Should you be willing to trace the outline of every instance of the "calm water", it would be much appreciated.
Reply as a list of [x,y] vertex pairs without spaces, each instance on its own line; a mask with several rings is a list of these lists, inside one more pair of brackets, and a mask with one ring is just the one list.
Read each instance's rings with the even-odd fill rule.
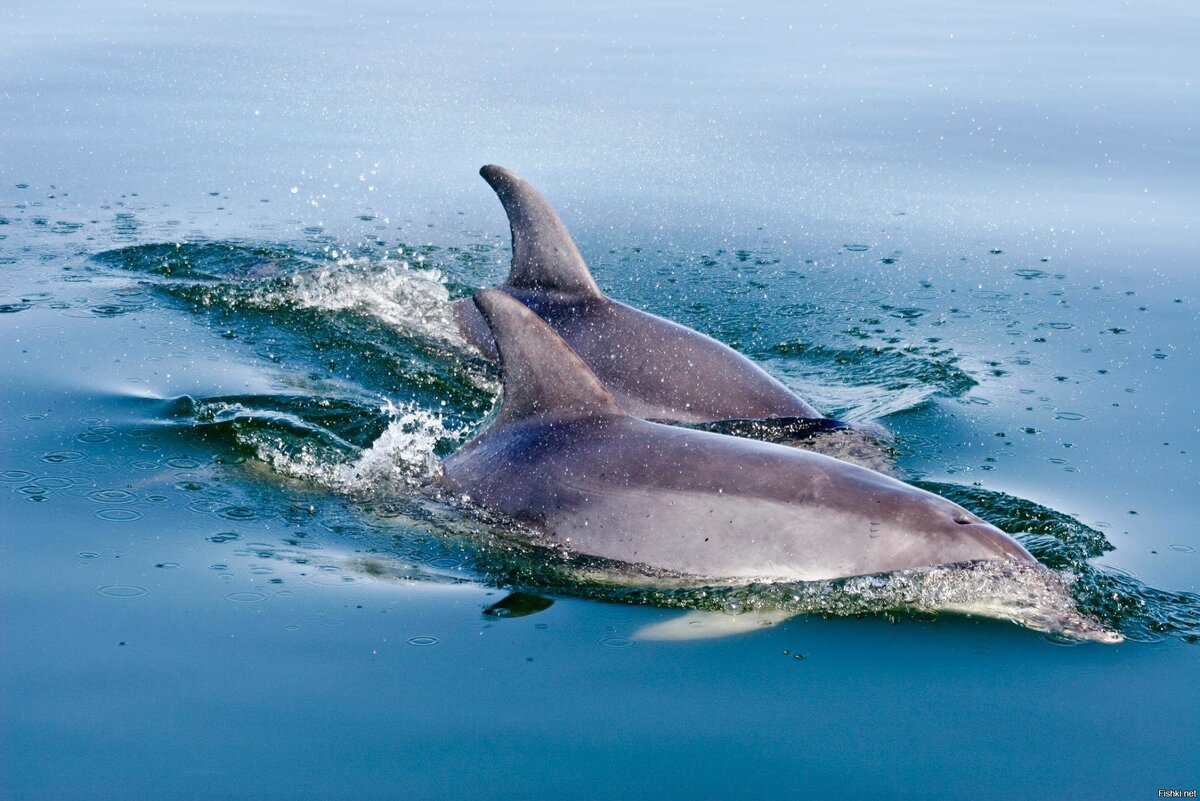
[[[0,8],[0,748],[0,798],[705,798],[818,797],[1138,798],[1197,786],[1200,539],[1196,240],[1200,13],[1185,4],[1026,4],[709,8],[470,4],[411,10],[387,4],[13,3]],[[895,469],[998,522],[1065,577],[1084,613],[1127,637],[1121,646],[1078,644],[1005,622],[929,612],[954,585],[843,584],[801,593],[762,587],[700,595],[611,586],[557,556],[508,545],[477,519],[414,490],[483,419],[496,397],[495,374],[462,348],[446,319],[447,303],[506,274],[508,225],[476,169],[490,161],[523,173],[557,206],[606,292],[730,342],[833,415],[881,422],[896,433]],[[636,641],[636,631],[693,609],[764,607],[806,613],[742,637],[679,643]]]

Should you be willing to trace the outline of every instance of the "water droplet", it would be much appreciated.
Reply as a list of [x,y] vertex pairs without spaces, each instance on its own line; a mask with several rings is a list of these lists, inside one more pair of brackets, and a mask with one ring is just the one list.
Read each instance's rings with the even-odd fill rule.
[[83,453],[75,451],[55,451],[43,455],[41,459],[46,462],[55,464],[62,463],[74,463],[82,460],[86,457]]
[[431,646],[436,644],[439,642],[438,638],[430,636],[416,636],[408,639],[407,642],[412,645],[417,646]]
[[220,517],[231,520],[242,521],[254,520],[258,517],[258,513],[254,510],[248,507],[242,506],[227,506],[216,509],[215,514]]
[[131,522],[142,518],[143,514],[137,510],[121,508],[108,508],[100,510],[93,514],[96,518],[110,522]]
[[635,645],[635,641],[631,639],[623,637],[607,637],[599,641],[600,645],[610,648],[627,648]]
[[143,587],[132,585],[127,585],[116,584],[98,587],[95,590],[96,593],[108,598],[125,600],[130,599],[142,598],[150,594],[150,590]]
[[188,457],[173,457],[165,461],[165,464],[173,468],[188,470],[195,469],[201,466],[201,462],[195,459]]
[[225,599],[236,603],[254,603],[266,600],[267,596],[257,592],[248,591],[244,592],[238,592],[230,593],[224,596]]
[[928,312],[925,309],[916,307],[903,307],[894,309],[889,312],[890,317],[906,320],[914,320],[923,316]]
[[137,499],[133,493],[124,490],[116,489],[107,489],[105,490],[98,490],[88,493],[87,497],[91,500],[99,503],[112,504],[123,504],[130,503]]
[[59,477],[41,477],[31,482],[34,484],[48,490],[52,490],[65,489],[75,485],[75,481],[69,478]]

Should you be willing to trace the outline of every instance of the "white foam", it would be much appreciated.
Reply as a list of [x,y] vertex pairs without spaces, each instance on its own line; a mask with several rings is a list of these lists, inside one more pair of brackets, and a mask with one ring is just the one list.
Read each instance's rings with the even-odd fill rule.
[[462,348],[468,347],[453,319],[453,307],[443,272],[434,268],[414,269],[406,260],[388,259],[377,261],[365,258],[341,258],[331,265],[302,271],[291,275],[285,287],[264,288],[251,297],[250,302],[265,306],[285,305],[331,312],[351,311],[375,318],[407,335],[415,335],[441,341]]
[[844,583],[843,591],[867,603],[878,602],[930,612],[954,612],[967,615],[1007,620],[1034,630],[1065,637],[1071,640],[1116,643],[1124,640],[1121,635],[1086,617],[1079,610],[1069,591],[1073,578],[1042,566],[1005,560],[993,560],[961,566],[944,566],[852,579]]
[[378,439],[355,459],[347,462],[330,462],[327,453],[305,448],[288,452],[273,441],[253,441],[258,458],[279,473],[323,486],[335,491],[362,497],[386,497],[406,493],[437,479],[441,473],[441,464],[434,450],[442,440],[462,438],[460,432],[447,428],[442,416],[413,404],[398,407],[387,401],[382,409],[391,417],[388,427]]

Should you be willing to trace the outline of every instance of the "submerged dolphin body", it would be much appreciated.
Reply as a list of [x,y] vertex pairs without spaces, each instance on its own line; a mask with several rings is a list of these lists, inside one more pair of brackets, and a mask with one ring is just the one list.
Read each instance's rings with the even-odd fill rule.
[[521,303],[498,290],[480,290],[474,298],[496,341],[503,372],[503,401],[498,415],[482,433],[445,460],[442,480],[451,490],[535,528],[552,543],[579,553],[686,575],[738,581],[811,581],[981,560],[1011,559],[1032,563],[1033,557],[1011,537],[950,501],[868,469],[822,455],[783,446],[649,422],[631,415],[562,339]]
[[[601,293],[564,224],[542,196],[529,184],[504,168],[488,165],[479,171],[497,194],[510,220],[513,256],[510,274],[499,289],[522,302],[549,325],[591,369],[625,411],[638,418],[695,425],[730,420],[762,420],[775,418],[824,420],[821,414],[754,363],[723,344],[696,331],[614,301]],[[491,359],[497,358],[495,341],[474,303],[468,298],[455,304],[455,318],[465,337]]]

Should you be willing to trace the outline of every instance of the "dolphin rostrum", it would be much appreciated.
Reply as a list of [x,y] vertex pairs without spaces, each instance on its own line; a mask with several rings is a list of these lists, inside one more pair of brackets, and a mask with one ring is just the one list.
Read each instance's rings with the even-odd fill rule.
[[690,576],[752,581],[811,581],[974,561],[1010,559],[1033,564],[1033,556],[1008,535],[946,499],[857,465],[785,446],[649,422],[634,416],[543,320],[504,291],[484,289],[473,297],[497,344],[504,390],[499,413],[484,431],[445,460],[442,481],[456,493],[536,529],[552,544],[580,553]]
[[[517,299],[543,319],[580,357],[628,414],[645,419],[686,424],[700,424],[731,420],[800,419],[833,423],[754,363],[711,337],[607,298],[597,286],[565,225],[543,197],[527,182],[501,167],[488,165],[479,172],[498,195],[510,220],[513,254],[510,275],[498,289]],[[455,304],[455,318],[465,337],[491,359],[496,359],[496,346],[487,325],[469,298]]]

